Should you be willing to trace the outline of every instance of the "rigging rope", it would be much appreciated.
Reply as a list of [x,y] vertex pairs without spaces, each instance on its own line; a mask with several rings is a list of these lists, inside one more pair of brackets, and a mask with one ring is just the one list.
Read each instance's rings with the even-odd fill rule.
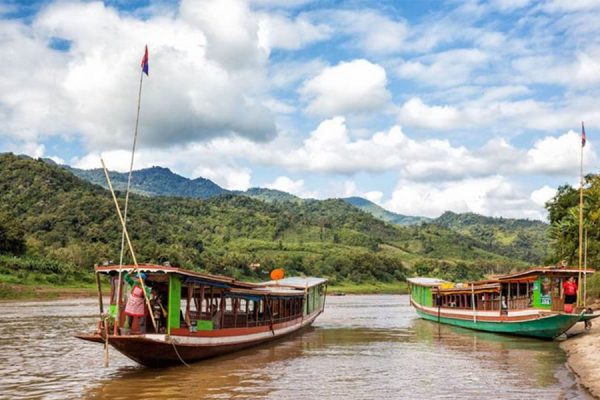
[[189,368],[190,366],[183,360],[178,351],[173,341],[171,339],[170,343],[171,343],[176,354],[179,359],[185,366]]

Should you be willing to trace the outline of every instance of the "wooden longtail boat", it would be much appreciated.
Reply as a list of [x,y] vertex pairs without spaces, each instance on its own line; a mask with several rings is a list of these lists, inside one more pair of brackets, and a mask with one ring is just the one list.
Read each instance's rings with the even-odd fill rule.
[[[157,330],[150,323],[141,326],[135,318],[130,329],[126,328],[125,301],[124,296],[117,302],[118,293],[127,293],[126,284],[121,280],[123,286],[118,290],[119,272],[133,272],[134,266],[108,266],[96,267],[96,275],[108,275],[110,285],[110,304],[105,313],[99,284],[101,318],[94,333],[76,335],[80,339],[101,343],[108,343],[123,354],[141,364],[152,367],[158,367],[192,362],[239,350],[288,335],[310,325],[324,309],[326,293],[326,279],[311,277],[307,278],[293,277],[258,284],[239,281],[228,277],[199,273],[174,267],[167,267],[155,265],[139,265],[136,271],[143,272],[147,277],[145,283],[164,299],[165,306],[157,320]],[[147,317],[150,311],[145,306]]]
[[577,277],[578,273],[591,274],[593,270],[582,270],[571,268],[540,267],[521,272],[500,276],[489,280],[456,284],[439,279],[418,277],[408,279],[410,290],[410,302],[420,317],[431,321],[484,331],[535,337],[545,339],[554,339],[565,332],[579,321],[587,321],[600,316],[600,313],[589,313],[582,309],[577,309],[570,313],[564,312],[563,282],[570,277]]

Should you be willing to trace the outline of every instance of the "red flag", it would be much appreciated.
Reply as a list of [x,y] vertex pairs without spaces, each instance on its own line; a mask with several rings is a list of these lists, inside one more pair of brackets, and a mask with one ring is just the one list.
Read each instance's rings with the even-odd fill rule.
[[586,143],[586,135],[584,126],[584,122],[582,120],[582,135],[581,137],[582,147],[584,147]]
[[148,54],[148,49],[146,44],[145,51],[145,52],[141,62],[141,66],[144,73],[148,76],[149,71]]

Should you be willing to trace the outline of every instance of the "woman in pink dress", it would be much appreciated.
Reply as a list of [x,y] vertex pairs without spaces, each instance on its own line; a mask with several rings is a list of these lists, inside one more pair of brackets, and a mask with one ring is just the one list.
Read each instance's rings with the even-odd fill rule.
[[[144,291],[145,289],[147,294],[150,290],[146,287],[142,288],[140,285],[139,278],[134,279],[126,273],[124,276],[125,280],[132,288],[130,295],[128,298],[125,309],[125,313],[127,316],[127,321],[126,326],[132,327],[133,319],[137,317],[139,324],[140,332],[145,334],[145,310],[146,308]],[[138,276],[145,282],[147,276],[143,273],[139,273]]]

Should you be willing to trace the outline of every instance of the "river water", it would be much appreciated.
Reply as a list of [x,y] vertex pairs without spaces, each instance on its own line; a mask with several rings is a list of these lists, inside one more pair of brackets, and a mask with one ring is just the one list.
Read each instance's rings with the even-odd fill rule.
[[138,399],[147,398],[170,399],[186,398],[207,399],[413,399],[446,398],[477,399],[487,397],[507,399],[589,399],[565,364],[566,358],[557,343],[476,332],[437,324],[419,319],[409,305],[407,296],[328,296],[325,313],[319,317],[313,327],[285,339],[229,355],[193,364],[162,369],[150,369],[140,366],[110,348],[110,367],[104,368],[102,345],[75,340],[74,333],[91,330],[95,324],[97,305],[93,299],[44,302],[5,302],[0,304],[0,399],[34,398],[55,399]]

